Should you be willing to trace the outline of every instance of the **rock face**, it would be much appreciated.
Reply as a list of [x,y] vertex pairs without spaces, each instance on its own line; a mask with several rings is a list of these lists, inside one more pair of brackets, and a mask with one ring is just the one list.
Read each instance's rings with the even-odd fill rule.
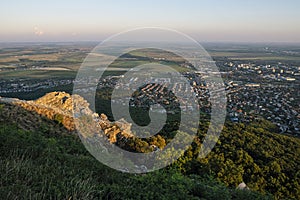
[[34,101],[30,101],[14,100],[12,103],[16,105],[20,106],[27,110],[37,113],[51,120],[58,121],[56,122],[60,123],[66,127],[69,131],[73,131],[75,130],[75,126],[73,121],[72,106],[72,98],[70,94],[63,92],[51,92],[40,98]]
[[34,101],[35,104],[48,106],[54,109],[56,108],[63,112],[64,112],[70,115],[72,114],[72,103],[72,98],[70,94],[63,92],[50,92],[52,93],[48,93],[44,96]]
[[87,101],[78,95],[71,95],[65,92],[51,92],[40,98],[34,101],[24,101],[16,99],[10,101],[6,97],[5,101],[22,107],[27,110],[34,112],[47,118],[56,121],[61,124],[70,131],[75,131],[75,121],[73,120],[78,120],[80,117],[85,116],[84,126],[96,123],[95,127],[102,130],[95,131],[98,133],[101,132],[107,136],[108,140],[112,143],[116,143],[118,139],[131,138],[133,137],[131,130],[131,125],[123,119],[114,122],[110,122],[105,114],[101,114],[100,116],[96,113],[92,112]]
[[122,118],[122,119],[119,120],[113,123],[117,126],[120,127],[121,130],[129,134],[131,133],[131,124],[126,121],[126,120]]
[[99,119],[99,124],[101,128],[104,132],[104,134],[108,137],[110,142],[112,143],[116,143],[118,141],[116,140],[121,140],[125,138],[132,138],[133,136],[133,134],[131,132],[131,124],[126,121],[123,119],[117,120],[119,121],[111,122],[109,121],[107,116],[105,114],[101,114]]

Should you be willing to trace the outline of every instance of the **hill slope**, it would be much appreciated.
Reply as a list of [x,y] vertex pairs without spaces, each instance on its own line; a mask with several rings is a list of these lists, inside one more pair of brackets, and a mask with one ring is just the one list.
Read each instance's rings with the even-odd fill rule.
[[[189,175],[191,176],[184,175],[177,170],[173,168],[166,169],[151,173],[139,175],[134,175],[118,172],[107,167],[95,160],[85,149],[77,136],[73,134],[60,124],[15,105],[4,104],[0,104],[0,171],[1,175],[0,180],[0,196],[5,199],[116,199],[250,199],[272,199],[271,197],[261,195],[255,192],[230,189],[218,182],[207,176]],[[26,132],[23,128],[30,130]]]
[[[209,176],[231,188],[236,188],[239,183],[245,182],[252,191],[258,191],[264,194],[271,193],[277,199],[289,198],[300,199],[300,142],[299,138],[284,136],[272,133],[273,125],[267,121],[261,120],[248,124],[238,124],[226,123],[219,140],[211,153],[205,159],[198,159],[197,157],[204,135],[203,130],[199,130],[194,142],[184,155],[170,167],[180,171],[179,175],[180,179],[191,181],[191,185],[184,187],[183,194],[188,195],[203,197],[202,189],[217,189],[212,186],[205,177]],[[19,145],[27,151],[20,150],[22,155],[16,156],[21,159],[23,154],[29,156],[43,149],[37,147],[40,139],[44,140],[45,146],[50,145],[46,151],[52,152],[52,147],[59,150],[56,154],[63,157],[65,153],[72,156],[88,156],[96,166],[101,165],[101,169],[114,174],[118,173],[108,169],[96,161],[86,152],[74,131],[74,125],[70,114],[72,109],[71,102],[72,97],[65,93],[51,93],[35,101],[16,101],[12,104],[2,104],[0,117],[2,141],[12,141],[3,143],[2,149],[4,158],[11,158],[7,162],[14,162],[11,154],[6,153],[18,151]],[[118,123],[108,121],[105,115],[98,116],[93,114],[99,121],[99,125],[109,140],[127,150],[143,152],[151,151],[150,146],[155,145],[162,149],[169,138],[158,135],[149,139],[142,140],[131,135],[126,122],[122,121]],[[213,181],[217,188],[221,187],[228,193],[227,199],[233,198],[237,190],[228,189]],[[156,176],[155,181],[164,173],[174,173],[167,170],[160,172],[154,173],[145,176],[152,180],[152,175]],[[204,181],[204,185],[200,186],[201,192],[196,189],[193,180]],[[127,143],[118,142],[119,136],[128,137]],[[34,144],[29,143],[23,137],[28,134],[32,136],[29,140],[33,140]],[[202,128],[208,124],[201,124]],[[57,157],[52,158],[54,163]],[[62,180],[63,185],[68,184]],[[250,192],[249,195],[257,195]],[[266,199],[266,196],[259,196]],[[83,99],[81,103],[86,103]],[[90,112],[89,108],[86,112]],[[27,130],[31,132],[22,131]]]

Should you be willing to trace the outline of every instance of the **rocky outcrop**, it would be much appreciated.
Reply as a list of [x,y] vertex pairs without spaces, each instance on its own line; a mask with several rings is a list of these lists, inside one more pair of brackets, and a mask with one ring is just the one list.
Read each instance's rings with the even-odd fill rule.
[[[40,98],[36,100],[32,101],[26,101],[15,99],[4,98],[0,98],[0,101],[4,101],[12,104],[17,105],[27,110],[38,114],[49,119],[61,124],[70,131],[75,131],[76,128],[74,120],[85,120],[80,124],[83,124],[89,128],[89,125],[93,126],[93,128],[97,128],[101,131],[93,131],[98,134],[101,133],[105,135],[111,143],[115,143],[119,140],[123,140],[128,138],[132,138],[133,136],[131,132],[131,125],[123,119],[114,122],[110,122],[105,114],[100,114],[100,116],[96,113],[92,112],[87,101],[81,97],[77,95],[71,95],[65,92],[51,92]],[[86,137],[89,135],[84,135],[82,136]]]

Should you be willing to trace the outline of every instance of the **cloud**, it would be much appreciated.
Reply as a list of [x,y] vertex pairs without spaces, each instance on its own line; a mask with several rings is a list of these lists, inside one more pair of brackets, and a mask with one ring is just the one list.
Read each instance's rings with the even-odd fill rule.
[[34,27],[34,34],[38,36],[40,36],[44,34],[44,31],[43,31],[37,27]]

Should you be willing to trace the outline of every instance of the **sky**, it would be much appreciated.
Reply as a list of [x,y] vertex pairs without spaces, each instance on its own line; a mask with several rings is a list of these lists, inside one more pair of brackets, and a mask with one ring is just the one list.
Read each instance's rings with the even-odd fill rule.
[[66,41],[101,41],[112,35],[123,31],[141,27],[160,27],[172,29],[182,32],[190,36],[199,41],[210,42],[283,42],[300,43],[300,0],[237,0],[104,0],[50,0],[52,1],[22,0],[4,0],[0,2],[0,42],[32,42],[49,41],[53,42],[58,41],[62,42]]

